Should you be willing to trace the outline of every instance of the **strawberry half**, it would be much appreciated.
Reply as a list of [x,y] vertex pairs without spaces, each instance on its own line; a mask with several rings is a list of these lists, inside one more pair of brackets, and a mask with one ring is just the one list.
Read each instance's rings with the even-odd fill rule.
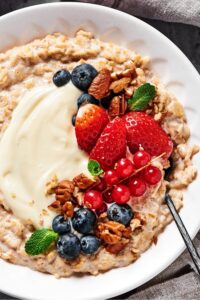
[[125,157],[126,153],[126,130],[124,122],[121,118],[117,117],[106,126],[97,142],[95,147],[93,149],[90,154],[90,159],[92,159],[96,160],[100,163],[101,167],[103,170],[107,170],[113,167],[114,165],[120,158]]
[[78,112],[76,119],[75,129],[77,141],[79,148],[89,153],[95,145],[97,141],[103,130],[109,121],[108,115],[106,111],[102,108],[96,105],[92,104],[88,104],[81,106],[81,107]]
[[138,150],[140,145],[152,156],[158,156],[163,153],[166,152],[165,158],[167,158],[171,155],[173,148],[173,143],[171,139],[155,120],[144,112],[131,112],[123,116],[123,117],[127,131],[127,143],[130,150],[133,154]]

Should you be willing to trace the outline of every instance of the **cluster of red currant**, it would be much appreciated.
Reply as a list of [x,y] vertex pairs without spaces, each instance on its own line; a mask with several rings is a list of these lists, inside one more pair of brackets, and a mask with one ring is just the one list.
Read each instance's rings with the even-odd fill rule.
[[[86,192],[84,198],[84,204],[89,207],[95,210],[99,214],[107,210],[107,206],[106,203],[110,203],[115,202],[120,205],[127,203],[130,199],[130,197],[141,197],[146,193],[148,186],[156,185],[161,179],[162,175],[160,169],[152,165],[148,165],[151,160],[150,154],[142,149],[134,154],[132,161],[127,158],[123,158],[118,161],[115,168],[105,172],[103,177],[98,185],[95,186],[95,188]],[[144,168],[144,169],[138,172],[140,168]],[[143,167],[147,166],[146,168]]]

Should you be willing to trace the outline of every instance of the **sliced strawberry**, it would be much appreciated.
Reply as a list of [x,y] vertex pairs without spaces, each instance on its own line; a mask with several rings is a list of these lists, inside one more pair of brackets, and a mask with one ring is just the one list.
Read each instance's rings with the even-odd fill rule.
[[97,141],[103,130],[109,121],[108,115],[106,111],[102,108],[93,104],[86,104],[79,109],[76,119],[75,129],[77,141],[79,148],[89,153],[95,145]]
[[131,112],[123,116],[124,121],[125,119],[125,124],[127,131],[127,143],[129,148],[132,153],[138,151],[140,145],[152,156],[157,156],[165,152],[166,153],[165,157],[167,158],[171,155],[173,148],[173,143],[171,139],[155,120],[144,112]]
[[108,170],[108,169],[113,167],[114,165],[120,158],[125,157],[126,151],[126,130],[124,122],[121,118],[118,117],[108,124],[102,133],[96,144],[96,145],[93,149],[90,154],[90,159],[92,159],[97,160],[100,164],[102,169],[104,170]]

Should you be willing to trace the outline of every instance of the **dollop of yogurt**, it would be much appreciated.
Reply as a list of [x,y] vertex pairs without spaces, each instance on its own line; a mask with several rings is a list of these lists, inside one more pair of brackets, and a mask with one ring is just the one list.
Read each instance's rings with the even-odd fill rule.
[[55,215],[53,211],[48,209],[48,205],[54,201],[54,195],[46,196],[46,184],[56,175],[59,180],[66,179],[70,179],[82,172],[87,173],[87,156],[81,151],[78,148],[75,135],[75,131],[71,123],[71,118],[76,109],[77,98],[82,94],[70,81],[68,84],[60,88],[49,86],[34,89],[24,95],[13,113],[11,122],[2,137],[0,144],[0,189],[5,199],[5,207],[11,209],[14,215],[26,222],[31,222],[36,228],[45,227],[51,227],[52,220]]

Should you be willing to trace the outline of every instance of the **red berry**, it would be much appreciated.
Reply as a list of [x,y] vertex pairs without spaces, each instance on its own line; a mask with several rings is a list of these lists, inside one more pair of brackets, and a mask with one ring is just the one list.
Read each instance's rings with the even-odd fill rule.
[[114,170],[109,170],[105,172],[104,177],[106,183],[111,186],[117,184],[119,182],[119,178],[116,171]]
[[90,190],[86,192],[84,196],[84,204],[88,207],[94,209],[98,209],[102,206],[103,202],[102,194],[98,191],[92,190]]
[[132,162],[128,159],[127,158],[124,158],[120,159],[117,163],[116,167],[116,171],[119,176],[123,178],[126,178],[130,176],[134,171],[134,166]]
[[111,196],[112,191],[110,190],[108,190],[103,193],[103,198],[106,203],[111,203],[115,201],[112,199],[112,194]]
[[128,187],[124,185],[118,185],[114,187],[111,194],[113,200],[118,204],[124,204],[128,202],[130,198],[130,192]]
[[148,164],[151,159],[151,157],[149,153],[143,150],[139,150],[141,151],[137,151],[133,157],[133,161],[135,166],[138,168],[139,168],[143,167]]
[[105,190],[107,186],[104,178],[102,178],[100,182],[101,183],[99,183],[95,186],[95,190],[100,191],[101,191]]
[[144,171],[144,178],[146,182],[150,185],[154,185],[158,183],[161,179],[162,178],[162,174],[159,168],[158,168],[154,166],[151,166],[147,167]]
[[145,182],[140,178],[133,177],[133,178],[129,180],[128,186],[131,194],[133,196],[138,197],[142,196],[146,192],[147,186]]
[[98,209],[96,211],[97,215],[101,215],[103,213],[107,211],[107,206],[105,202],[103,202],[102,206]]

